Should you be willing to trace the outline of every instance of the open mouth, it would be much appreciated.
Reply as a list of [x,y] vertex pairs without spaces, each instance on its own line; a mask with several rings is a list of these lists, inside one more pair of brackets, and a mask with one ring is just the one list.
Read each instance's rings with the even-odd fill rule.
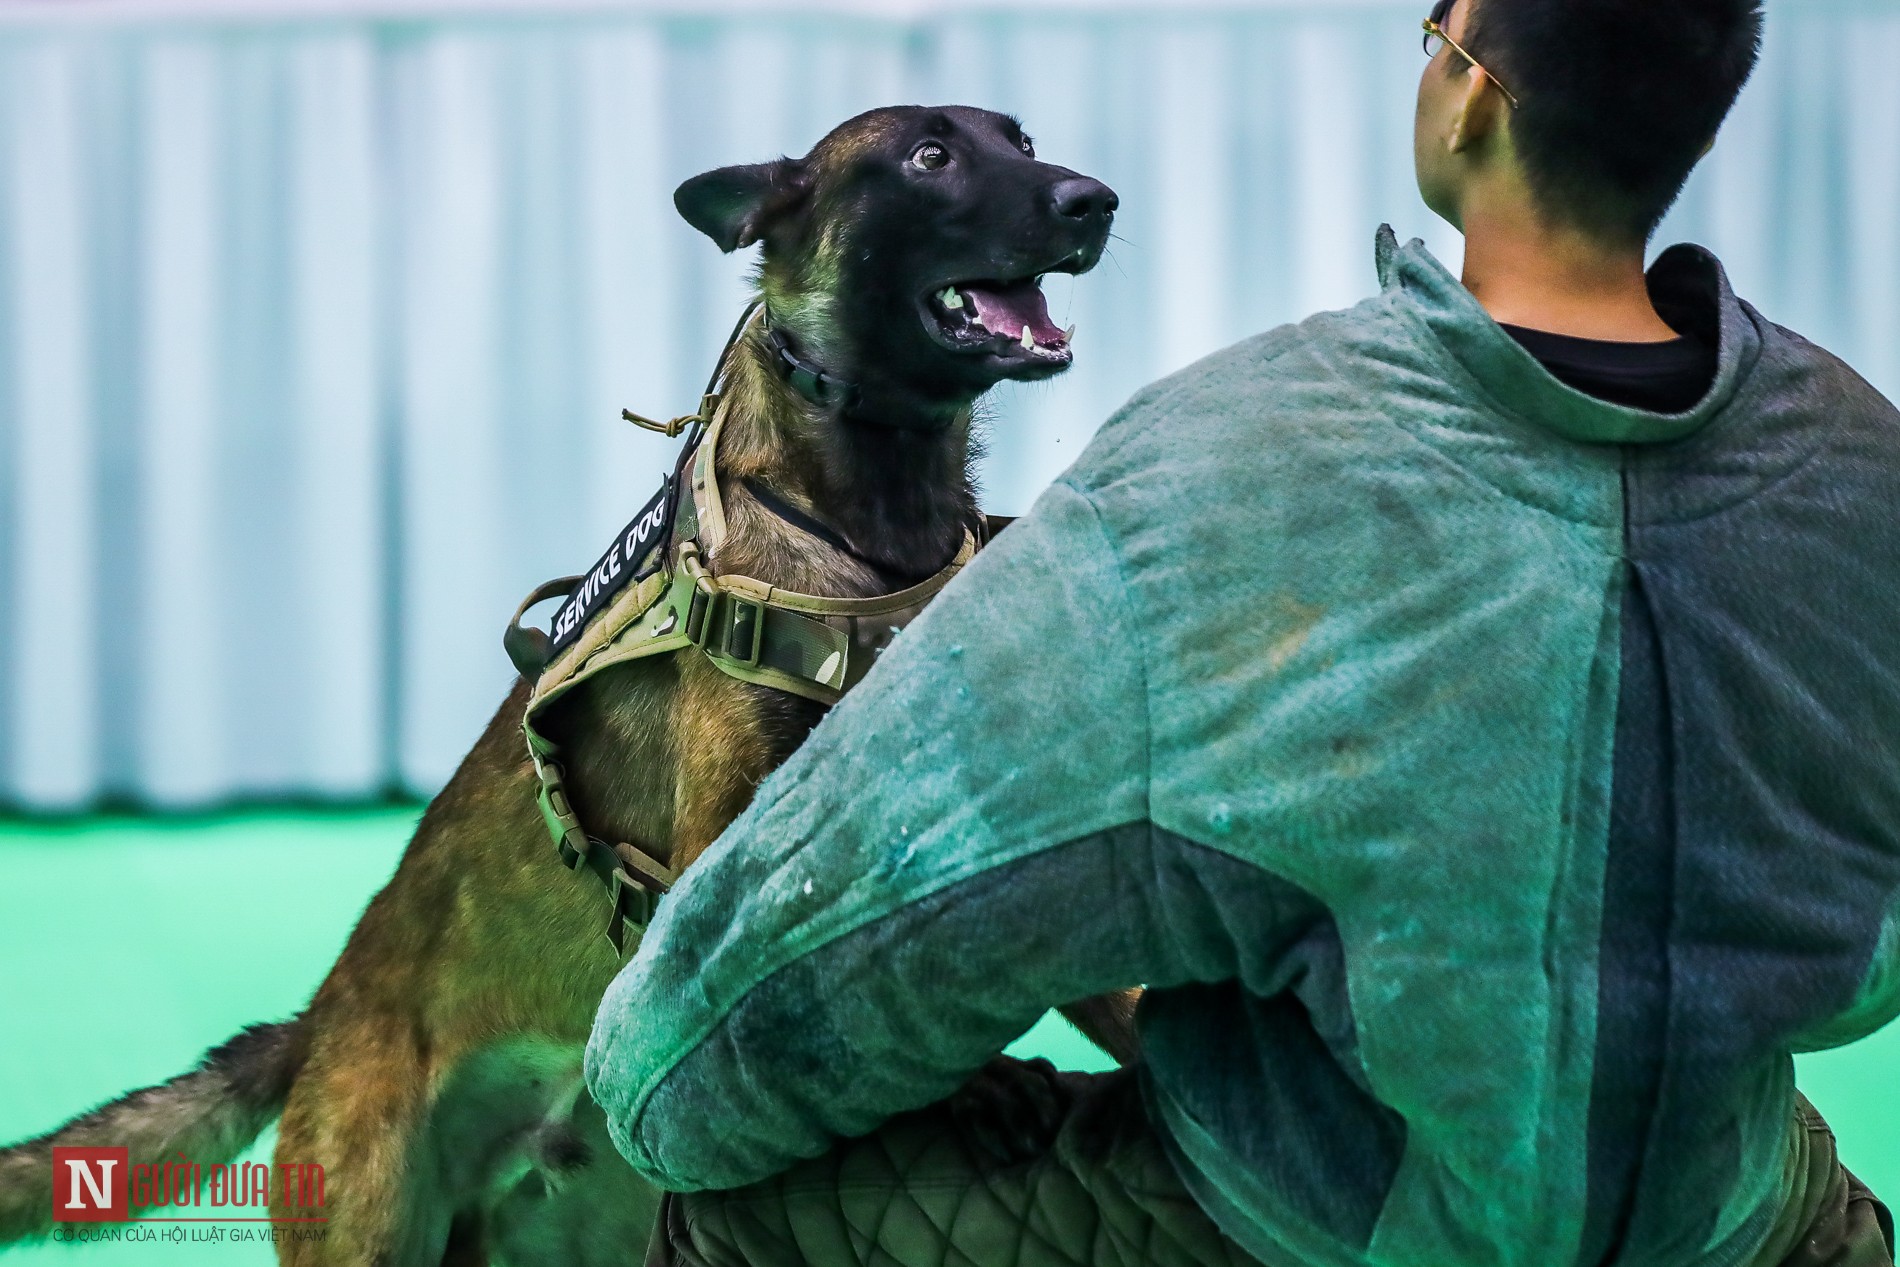
[[987,354],[1028,367],[1065,367],[1072,359],[1071,343],[1074,327],[1062,331],[1051,322],[1039,278],[1010,282],[988,280],[963,282],[941,288],[927,297],[924,304],[934,337],[954,351]]

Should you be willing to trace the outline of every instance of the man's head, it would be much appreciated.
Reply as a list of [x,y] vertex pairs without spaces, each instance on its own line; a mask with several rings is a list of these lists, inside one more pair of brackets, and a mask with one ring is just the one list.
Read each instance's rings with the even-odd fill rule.
[[1626,247],[1645,243],[1710,145],[1756,63],[1762,31],[1761,0],[1441,0],[1432,17],[1449,35],[1421,82],[1415,149],[1421,191],[1431,209],[1462,229],[1467,198],[1478,183],[1502,178],[1520,183],[1541,218]]

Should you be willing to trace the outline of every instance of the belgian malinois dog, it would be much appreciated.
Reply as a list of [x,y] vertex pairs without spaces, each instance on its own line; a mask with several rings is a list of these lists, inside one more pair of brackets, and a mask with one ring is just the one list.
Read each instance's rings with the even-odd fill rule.
[[[279,1118],[278,1162],[325,1167],[325,1238],[279,1243],[288,1263],[406,1265],[516,1258],[629,1262],[640,1255],[656,1199],[611,1152],[580,1082],[580,1055],[599,1001],[623,961],[598,935],[608,894],[556,863],[520,727],[529,687],[514,690],[422,820],[391,882],[374,898],[325,982],[297,1019],[253,1027],[207,1055],[200,1068],[108,1104],[41,1138],[0,1151],[0,1243],[49,1231],[53,1145],[128,1146],[133,1165],[186,1157],[204,1167],[230,1159]],[[677,190],[678,210],[726,252],[762,243],[758,285],[765,312],[730,347],[721,377],[724,420],[716,466],[730,530],[711,565],[812,595],[881,596],[940,569],[983,522],[972,487],[972,404],[998,381],[1048,378],[1071,364],[1070,337],[1051,323],[1038,281],[1044,273],[1089,271],[1104,251],[1117,198],[1104,184],[1039,160],[1016,120],[968,107],[897,107],[867,112],[832,131],[805,157],[707,172]],[[821,704],[725,676],[704,657],[683,652],[617,667],[564,699],[546,725],[563,752],[573,807],[592,833],[639,846],[677,871],[690,864],[743,809],[758,784],[820,720]],[[1070,1017],[1113,1055],[1129,1055],[1124,999],[1078,1003]],[[814,404],[787,364],[815,367],[852,389],[842,406]],[[593,1196],[557,1201],[578,1170],[605,1176]],[[295,1217],[277,1190],[273,1216]]]

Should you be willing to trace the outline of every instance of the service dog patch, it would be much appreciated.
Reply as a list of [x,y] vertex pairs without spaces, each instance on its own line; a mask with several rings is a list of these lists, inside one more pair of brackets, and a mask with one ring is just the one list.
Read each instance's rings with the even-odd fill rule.
[[662,566],[674,510],[675,478],[668,477],[657,494],[622,531],[559,610],[553,621],[550,660],[570,646],[598,613],[607,607],[625,586],[653,574]]

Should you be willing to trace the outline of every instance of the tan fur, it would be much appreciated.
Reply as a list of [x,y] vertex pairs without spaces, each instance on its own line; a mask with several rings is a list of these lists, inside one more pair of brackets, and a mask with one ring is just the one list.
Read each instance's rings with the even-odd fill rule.
[[[549,1154],[602,1152],[598,1112],[578,1091],[579,1055],[603,992],[624,962],[603,939],[610,900],[593,875],[563,870],[536,807],[537,781],[519,728],[528,688],[518,683],[423,818],[391,882],[374,899],[305,1014],[280,1036],[281,1078],[220,1119],[202,1101],[220,1088],[194,1084],[199,1100],[151,1116],[167,1128],[138,1138],[134,1159],[187,1137],[202,1147],[241,1148],[282,1099],[277,1160],[325,1166],[328,1238],[279,1245],[288,1264],[409,1264],[488,1261],[486,1222],[519,1244],[593,1218],[615,1239],[589,1250],[566,1248],[564,1261],[633,1261],[642,1243],[628,1243],[629,1221],[649,1217],[654,1197],[615,1156],[588,1167],[544,1160]],[[561,746],[574,806],[591,834],[636,844],[680,869],[691,864],[747,804],[760,781],[794,748],[819,715],[818,706],[729,678],[693,652],[628,664],[581,687],[546,722],[545,733]],[[718,464],[731,533],[714,565],[794,590],[830,596],[872,596],[888,589],[874,570],[760,509],[739,481],[752,475],[792,500],[822,510],[824,455],[816,421],[773,371],[756,329],[735,348],[723,385],[729,409]],[[0,1217],[18,1191],[44,1208],[45,1186],[27,1187],[21,1176],[46,1163],[41,1146],[70,1139],[61,1133],[0,1154]],[[1133,1055],[1126,1001],[1090,1004],[1072,1013],[1083,1030],[1123,1059]],[[767,291],[798,292],[802,280],[766,269]],[[959,463],[968,452],[968,411],[954,423]],[[820,310],[836,296],[808,295]]]
[[[331,1239],[295,1246],[290,1262],[350,1262],[441,1233],[441,1228],[404,1226],[416,1198],[405,1187],[433,1168],[414,1153],[443,1082],[479,1052],[520,1034],[578,1046],[585,1041],[599,998],[622,963],[601,937],[609,905],[598,883],[560,869],[535,806],[536,781],[517,730],[525,693],[517,687],[424,820],[394,880],[378,897],[310,1009],[317,1042],[284,1114],[277,1155],[284,1161],[321,1161],[334,1176]],[[679,869],[689,865],[747,805],[757,785],[790,748],[771,734],[781,696],[728,678],[700,656],[681,655],[601,677],[574,711],[577,736],[566,741],[576,805],[591,832],[637,842]],[[731,530],[719,566],[806,592],[840,595],[878,593],[881,584],[868,570],[758,509],[737,480],[749,473],[792,491],[799,482],[781,459],[800,414],[749,346],[738,359],[728,388],[733,408],[719,462]],[[1130,1055],[1119,1031],[1126,1015],[1099,1005],[1078,1018],[1086,1031]],[[436,1199],[439,1220],[471,1194],[444,1192]]]

